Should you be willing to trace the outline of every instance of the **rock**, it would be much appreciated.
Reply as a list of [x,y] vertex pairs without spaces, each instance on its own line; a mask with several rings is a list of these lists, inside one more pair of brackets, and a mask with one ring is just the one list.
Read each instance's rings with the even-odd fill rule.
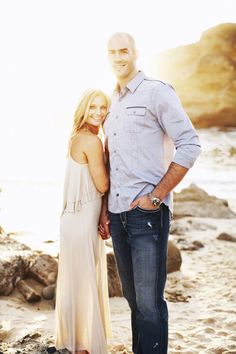
[[42,294],[44,298],[49,300],[54,298],[55,294],[55,290],[56,286],[54,285],[50,285],[46,287],[45,287],[42,292]]
[[7,235],[2,227],[0,225],[0,235],[3,236],[7,236]]
[[195,221],[195,220],[190,219],[186,222],[190,225],[189,228],[190,229],[192,230],[205,231],[209,229],[212,230],[216,230],[217,228],[217,227],[212,225],[208,223],[203,222],[202,219],[199,223],[199,221]]
[[31,303],[32,302],[36,302],[40,300],[41,298],[41,296],[33,289],[23,280],[19,280],[16,285],[21,294],[22,294],[27,301]]
[[50,273],[57,273],[58,263],[52,256],[46,254],[42,254],[38,256],[37,257],[29,269],[28,275],[45,285],[50,285],[51,283],[51,278]]
[[[51,299],[54,298],[56,285],[58,262],[48,254],[28,253],[26,251],[26,257],[17,256],[13,257],[10,262],[0,259],[0,295],[7,295],[11,293],[17,280],[17,287],[23,294],[27,301],[37,301],[41,296],[25,282],[22,279],[26,277],[31,277],[46,286],[42,292],[42,296],[47,299]],[[123,296],[122,289],[113,252],[109,252],[107,255],[108,283],[109,297],[118,296]],[[167,267],[169,273],[180,269],[181,263],[181,254],[177,247],[169,240],[168,249],[168,256]],[[11,241],[8,236],[7,238],[10,243]],[[18,244],[16,248],[20,248]],[[32,261],[30,265],[30,260]]]
[[236,23],[224,23],[204,31],[198,43],[178,47],[164,52],[153,58],[152,69],[154,76],[170,83],[174,86],[182,102],[185,109],[195,126],[199,128],[207,128],[212,126],[227,127],[236,127],[236,60]]
[[121,284],[119,276],[115,259],[114,254],[110,252],[110,253],[107,254],[107,263],[108,279],[108,283],[109,297],[113,297],[117,296],[118,297],[123,297]]
[[55,284],[57,280],[57,272],[51,272],[50,274],[49,272],[48,279],[49,284]]
[[199,249],[204,247],[203,243],[199,241],[195,240],[196,241],[190,242],[190,243],[185,240],[187,239],[181,238],[177,240],[177,242],[181,250],[188,251],[195,251]]
[[193,244],[196,248],[197,249],[203,248],[204,246],[204,245],[201,241],[195,240],[194,242],[193,240]]
[[24,278],[28,270],[29,264],[29,262],[27,258],[19,256],[14,256],[10,258],[9,259],[9,260],[0,259],[0,295],[9,295],[12,291],[14,288],[16,279],[19,278],[21,279]]
[[165,295],[166,299],[170,302],[189,302],[189,299],[192,297],[189,295],[184,295],[181,291],[171,290],[166,289],[165,291]]
[[0,295],[4,295],[6,296],[10,295],[14,288],[13,282],[10,280],[9,282],[9,279],[2,279],[0,283]]
[[221,233],[217,238],[217,239],[222,240],[228,241],[231,242],[236,242],[236,237],[230,235],[226,233]]
[[196,217],[201,217],[224,218],[235,218],[236,214],[230,209],[226,200],[215,197],[208,194],[203,190],[195,185],[196,184],[192,184],[187,188],[183,189],[180,193],[174,193],[174,218],[179,218],[187,216]]
[[217,229],[216,226],[211,225],[207,223],[205,223],[201,220],[202,221],[196,221],[196,218],[194,221],[192,218],[188,220],[186,220],[187,224],[185,223],[184,225],[177,221],[176,220],[172,220],[170,231],[170,234],[176,236],[182,236],[186,234],[188,232],[194,230],[201,231],[205,231],[209,229],[211,230],[215,230]]
[[176,245],[171,241],[168,242],[168,246],[167,265],[167,273],[169,273],[180,270],[181,265],[182,263],[182,259],[180,251]]
[[[121,283],[120,280],[114,255],[113,253],[108,253],[107,256],[108,279],[109,295],[109,297],[113,297],[115,296],[119,297],[123,296]],[[169,241],[168,244],[167,268],[167,273],[169,273],[180,270],[181,264],[182,264],[182,260],[180,251],[176,245],[171,241]]]
[[179,224],[178,222],[174,221],[171,224],[170,230],[170,234],[179,235],[177,236],[183,235],[189,230],[189,226],[184,226]]
[[[5,257],[4,253],[8,253],[6,252],[9,251],[12,253],[13,250],[16,255],[17,253],[17,251],[24,251],[31,250],[30,247],[29,247],[22,243],[16,240],[11,236],[5,233],[1,233],[0,231],[0,244],[1,254],[1,258]],[[20,252],[18,252],[18,255],[20,255]]]

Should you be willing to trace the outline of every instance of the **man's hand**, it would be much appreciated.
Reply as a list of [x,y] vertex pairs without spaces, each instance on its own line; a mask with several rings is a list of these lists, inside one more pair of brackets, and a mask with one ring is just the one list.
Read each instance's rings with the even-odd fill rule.
[[156,210],[160,208],[158,206],[158,208],[152,205],[151,201],[148,195],[144,195],[144,196],[138,198],[133,201],[130,205],[129,211],[137,207],[138,206],[143,209],[150,210]]
[[102,239],[105,240],[110,238],[110,223],[108,215],[108,212],[102,210],[100,216],[98,228],[99,233]]
[[[176,163],[172,162],[169,167],[166,173],[156,187],[152,190],[152,194],[158,197],[162,202],[165,198],[183,178],[184,177],[188,170],[187,168],[180,165]],[[151,201],[148,196],[149,195],[145,195],[139,198],[138,198],[132,202],[130,206],[130,210],[135,208],[135,207],[139,206],[144,209],[157,210],[157,208],[156,207],[152,205]]]

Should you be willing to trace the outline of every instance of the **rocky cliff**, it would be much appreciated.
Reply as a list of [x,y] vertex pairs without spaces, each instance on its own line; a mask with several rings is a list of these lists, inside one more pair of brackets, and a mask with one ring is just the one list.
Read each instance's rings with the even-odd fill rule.
[[153,58],[152,65],[152,71],[156,77],[168,82],[174,86],[186,110],[195,126],[201,128],[214,126],[225,127],[236,127],[236,23],[225,23],[209,29],[203,33],[200,39],[197,43],[179,47],[161,53],[157,57]]

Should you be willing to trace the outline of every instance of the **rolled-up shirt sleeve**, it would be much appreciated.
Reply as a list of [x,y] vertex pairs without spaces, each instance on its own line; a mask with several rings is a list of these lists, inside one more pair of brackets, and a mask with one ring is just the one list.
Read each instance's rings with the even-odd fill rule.
[[170,138],[174,143],[176,151],[172,161],[188,169],[192,167],[199,154],[201,153],[201,147],[199,138],[188,116],[184,110],[180,101],[173,88],[166,83],[161,89],[155,90],[152,97],[156,116],[159,124],[163,130]]

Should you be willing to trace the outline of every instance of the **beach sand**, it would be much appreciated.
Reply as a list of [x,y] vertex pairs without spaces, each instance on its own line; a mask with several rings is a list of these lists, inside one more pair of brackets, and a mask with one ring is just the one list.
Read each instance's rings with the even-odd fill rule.
[[[187,217],[177,220],[179,230],[183,230],[181,235],[171,235],[170,239],[177,243],[182,248],[194,241],[199,241],[205,246],[195,251],[185,250],[181,251],[183,261],[181,271],[169,274],[166,289],[169,311],[169,354],[192,354],[213,353],[217,354],[236,353],[236,269],[235,265],[236,255],[236,243],[217,239],[218,235],[224,231],[236,237],[236,219],[191,218]],[[54,313],[52,301],[43,300],[34,304],[27,304],[20,293],[15,289],[11,296],[0,296],[0,351],[7,354],[16,353],[43,353],[47,347],[53,345],[54,327]],[[132,353],[131,348],[130,314],[128,306],[124,298],[110,298],[113,336],[108,343],[109,353]]]

